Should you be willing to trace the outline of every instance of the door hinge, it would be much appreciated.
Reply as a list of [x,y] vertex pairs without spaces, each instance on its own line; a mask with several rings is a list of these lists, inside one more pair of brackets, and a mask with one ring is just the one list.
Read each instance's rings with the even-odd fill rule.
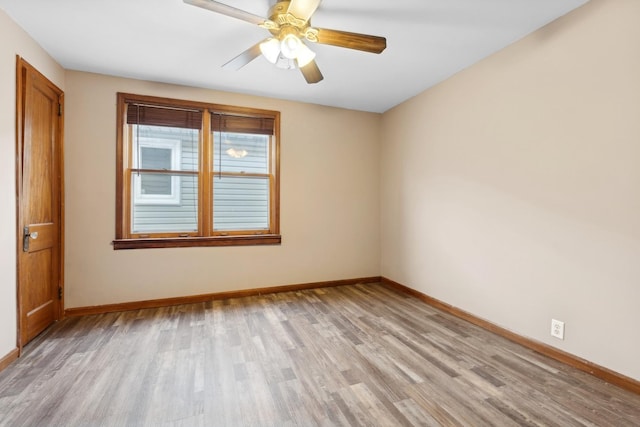
[[63,295],[63,290],[61,286],[59,286],[58,289],[58,299],[61,300]]
[[62,116],[62,104],[60,103],[57,105],[59,106],[58,111],[58,116]]

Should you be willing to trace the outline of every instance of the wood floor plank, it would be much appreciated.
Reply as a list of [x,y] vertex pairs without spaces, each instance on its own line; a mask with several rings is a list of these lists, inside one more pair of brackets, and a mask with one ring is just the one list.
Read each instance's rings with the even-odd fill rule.
[[267,294],[177,306],[69,318],[53,326],[25,347],[24,355],[0,373],[0,426],[306,426],[640,426],[640,396],[606,383],[429,306],[418,299],[375,283]]

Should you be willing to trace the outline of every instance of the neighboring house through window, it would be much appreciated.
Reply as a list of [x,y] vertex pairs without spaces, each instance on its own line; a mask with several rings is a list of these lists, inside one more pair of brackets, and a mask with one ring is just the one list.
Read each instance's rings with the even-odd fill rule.
[[172,204],[181,204],[179,180],[178,176],[163,175],[163,171],[179,170],[181,157],[181,139],[159,139],[139,137],[141,138],[134,138],[133,157],[134,168],[152,171],[158,171],[158,173],[138,173],[133,175],[134,185],[134,204],[156,204],[161,205]]
[[275,244],[280,243],[279,226],[279,112],[199,103],[118,93],[117,185],[117,213],[115,249],[158,247]]

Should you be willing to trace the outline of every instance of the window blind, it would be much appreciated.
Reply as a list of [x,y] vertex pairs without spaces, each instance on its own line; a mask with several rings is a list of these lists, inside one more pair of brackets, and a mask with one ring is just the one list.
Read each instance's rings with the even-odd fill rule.
[[235,115],[223,114],[211,111],[211,127],[213,131],[252,134],[273,135],[275,122],[273,118],[248,117]]
[[134,124],[160,126],[174,127],[196,129],[201,129],[203,113],[202,111],[171,108],[161,106],[147,105],[132,103],[127,105],[127,124]]

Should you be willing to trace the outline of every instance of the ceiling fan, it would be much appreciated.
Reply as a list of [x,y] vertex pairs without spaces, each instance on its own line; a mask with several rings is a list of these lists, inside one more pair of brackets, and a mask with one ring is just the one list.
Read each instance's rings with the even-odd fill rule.
[[184,0],[185,3],[206,9],[257,25],[268,30],[272,36],[258,43],[223,65],[224,68],[239,69],[255,59],[262,54],[268,61],[282,68],[299,68],[308,84],[316,83],[322,80],[323,76],[314,60],[315,54],[302,40],[380,54],[386,47],[386,39],[382,37],[342,31],[312,27],[310,20],[322,0],[287,0],[279,1],[270,8],[268,19],[214,0]]

